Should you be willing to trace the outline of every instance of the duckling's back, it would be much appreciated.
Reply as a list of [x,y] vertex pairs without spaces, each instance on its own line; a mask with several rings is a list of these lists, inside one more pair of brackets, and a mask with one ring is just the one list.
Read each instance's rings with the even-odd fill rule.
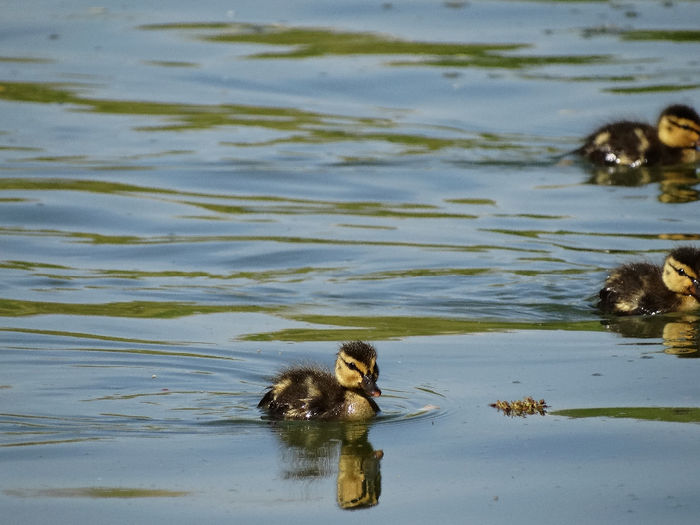
[[644,123],[629,121],[624,121],[605,125],[587,137],[584,145],[575,152],[587,158],[594,163],[600,165],[637,167],[643,165],[651,165],[658,164],[662,159],[663,148],[658,138],[656,128]]
[[341,417],[345,400],[345,391],[330,372],[318,367],[298,367],[284,371],[274,378],[273,384],[258,404],[259,408],[266,410],[272,417],[288,419],[333,419]]

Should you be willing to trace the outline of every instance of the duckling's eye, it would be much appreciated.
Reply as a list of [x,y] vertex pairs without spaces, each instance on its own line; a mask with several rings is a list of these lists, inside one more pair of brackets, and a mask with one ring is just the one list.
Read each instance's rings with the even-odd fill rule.
[[351,362],[348,362],[343,360],[343,361],[349,369],[359,372],[359,370],[355,364]]
[[672,265],[671,264],[671,268],[672,268],[676,271],[678,275],[682,277],[686,277],[687,275],[684,269],[682,268],[678,268]]

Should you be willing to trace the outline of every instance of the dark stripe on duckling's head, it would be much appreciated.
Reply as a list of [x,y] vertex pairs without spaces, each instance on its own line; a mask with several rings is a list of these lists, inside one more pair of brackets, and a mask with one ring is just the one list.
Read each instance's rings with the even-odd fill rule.
[[376,361],[377,356],[375,348],[370,344],[360,341],[354,341],[352,342],[344,343],[339,350],[335,370],[336,376],[340,384],[349,388],[358,388],[363,390],[367,394],[373,397],[381,396],[381,392],[376,383],[379,374],[379,370]]

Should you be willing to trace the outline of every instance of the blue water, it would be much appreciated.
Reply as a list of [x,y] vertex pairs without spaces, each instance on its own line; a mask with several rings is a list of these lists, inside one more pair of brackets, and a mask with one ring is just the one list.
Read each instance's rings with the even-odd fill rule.
[[[0,508],[8,523],[322,522],[358,519],[350,504],[361,491],[359,516],[372,521],[512,523],[695,523],[700,508],[693,488],[697,470],[698,408],[699,324],[695,315],[609,321],[594,310],[595,296],[609,268],[634,258],[660,262],[669,248],[699,242],[697,169],[608,173],[566,156],[595,127],[615,117],[653,121],[670,102],[699,106],[699,5],[694,2],[316,2],[121,3],[102,7],[86,2],[7,2],[0,9]],[[255,408],[272,374],[288,364],[313,361],[331,366],[340,341],[358,338],[372,341],[379,351],[381,415],[368,425],[270,424]],[[547,400],[550,415],[508,418],[488,405],[527,396]]]

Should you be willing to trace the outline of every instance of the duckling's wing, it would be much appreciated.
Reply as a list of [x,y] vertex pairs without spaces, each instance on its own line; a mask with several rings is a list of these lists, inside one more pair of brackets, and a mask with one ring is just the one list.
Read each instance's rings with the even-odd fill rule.
[[299,398],[305,393],[300,387],[303,383],[303,378],[305,371],[300,369],[289,369],[281,372],[272,379],[272,384],[258,404],[258,408],[268,411],[271,416],[276,417],[284,417],[287,412],[294,409],[294,401],[299,402]]
[[290,408],[287,402],[277,394],[275,392],[273,385],[265,394],[258,404],[258,408],[267,411],[271,417],[283,418],[285,414]]
[[334,379],[333,383],[329,382],[325,387],[322,394],[317,396],[309,397],[306,401],[307,410],[309,414],[309,418],[316,419],[333,419],[342,418],[345,410],[345,391]]
[[257,407],[267,410],[271,416],[289,419],[312,419],[323,417],[324,413],[332,410],[334,400],[340,387],[332,374],[325,369],[314,367],[296,367],[284,371],[274,378],[273,384],[261,400]]

